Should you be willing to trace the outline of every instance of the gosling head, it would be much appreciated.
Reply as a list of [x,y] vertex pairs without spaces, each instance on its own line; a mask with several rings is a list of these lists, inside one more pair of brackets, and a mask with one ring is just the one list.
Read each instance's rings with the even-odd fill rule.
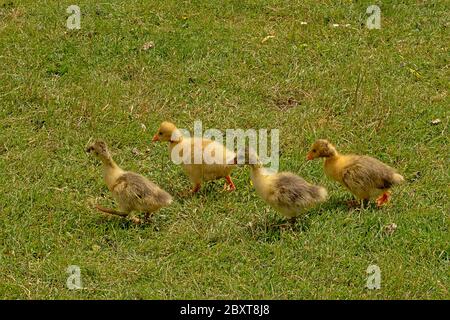
[[337,152],[334,146],[328,141],[323,139],[318,139],[320,140],[315,141],[311,147],[311,148],[307,155],[307,160],[312,160],[318,158],[326,158],[334,156],[338,153]]
[[165,121],[163,122],[162,122],[157,132],[154,136],[152,140],[152,142],[159,141],[170,141],[168,142],[180,141],[181,135],[180,131],[178,130],[174,124],[170,122]]
[[111,158],[110,152],[109,151],[105,142],[101,140],[97,140],[86,148],[86,153],[91,153],[95,156],[101,160],[106,160]]

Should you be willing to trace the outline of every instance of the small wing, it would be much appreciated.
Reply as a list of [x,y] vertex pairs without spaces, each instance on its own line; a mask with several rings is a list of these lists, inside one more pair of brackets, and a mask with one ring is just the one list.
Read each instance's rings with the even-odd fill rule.
[[155,184],[142,176],[131,172],[127,172],[119,177],[113,191],[116,196],[123,204],[135,207],[129,209],[160,207],[169,204],[172,200],[170,195]]
[[310,206],[315,203],[322,201],[323,196],[320,191],[320,187],[312,185],[307,182],[302,178],[292,173],[280,173],[274,182],[274,191],[271,198],[280,208],[293,209],[301,209]]
[[361,193],[370,193],[370,191],[374,189],[382,190],[389,189],[394,184],[393,177],[395,170],[376,159],[365,156],[361,156],[352,161],[343,171],[343,182],[350,191]]

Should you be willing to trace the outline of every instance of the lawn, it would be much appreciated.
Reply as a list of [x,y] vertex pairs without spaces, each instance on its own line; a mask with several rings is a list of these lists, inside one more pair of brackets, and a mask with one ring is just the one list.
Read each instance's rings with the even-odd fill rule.
[[[164,1],[62,1],[0,0],[0,299],[444,299],[450,299],[449,160],[450,7],[448,1],[250,1]],[[280,169],[293,172],[329,189],[329,201],[308,211],[292,230],[273,226],[285,220],[257,196],[250,183],[248,167],[240,167],[231,174],[238,189],[231,193],[222,190],[223,181],[207,183],[198,195],[187,197],[175,196],[191,186],[181,167],[171,163],[166,145],[150,142],[162,120],[169,120],[192,131],[195,120],[203,121],[203,128],[280,129]],[[383,209],[350,210],[344,203],[353,196],[324,175],[321,161],[304,161],[309,147],[317,138],[328,138],[340,151],[372,155],[400,170],[407,182],[393,190],[392,201]],[[107,141],[118,165],[143,174],[174,195],[174,204],[157,212],[152,222],[140,227],[120,218],[104,216],[94,209],[93,205],[115,206],[102,178],[101,166],[83,151],[89,141],[98,137]],[[68,265],[80,266],[83,290],[70,290],[66,285]],[[381,7],[381,29],[366,29],[367,7],[373,3]],[[73,3],[81,8],[81,30],[68,30],[66,8]],[[370,264],[381,269],[381,289],[371,290],[365,288]],[[384,231],[385,226],[394,222],[398,227],[392,235]]]

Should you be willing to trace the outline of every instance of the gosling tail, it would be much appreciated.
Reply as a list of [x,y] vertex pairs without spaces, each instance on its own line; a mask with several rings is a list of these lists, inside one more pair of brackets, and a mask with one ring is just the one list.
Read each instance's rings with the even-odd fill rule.
[[403,176],[397,173],[394,173],[392,177],[392,180],[393,184],[399,184],[403,183],[405,179],[404,178]]

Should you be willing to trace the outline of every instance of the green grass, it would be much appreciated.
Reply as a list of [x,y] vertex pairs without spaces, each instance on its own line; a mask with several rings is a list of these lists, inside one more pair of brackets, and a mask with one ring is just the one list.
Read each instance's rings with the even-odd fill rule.
[[[449,6],[447,1],[228,1],[102,1],[50,1],[40,4],[35,1],[1,0],[0,11],[0,297],[7,299],[190,299],[194,298],[347,299],[449,299],[450,278],[449,185]],[[163,119],[192,130],[194,120],[202,120],[204,128],[280,128],[281,167],[329,188],[330,201],[310,211],[294,230],[281,231],[269,226],[284,220],[259,199],[249,183],[248,169],[240,168],[232,174],[238,190],[232,193],[222,192],[223,181],[206,185],[198,196],[182,199],[176,197],[173,205],[158,212],[153,223],[140,228],[120,219],[104,217],[92,208],[93,202],[112,206],[112,200],[102,180],[100,166],[83,151],[90,138],[102,138],[109,142],[116,161],[123,167],[144,174],[174,195],[190,186],[180,167],[170,163],[166,146],[149,142]],[[350,211],[344,204],[352,195],[325,177],[320,162],[305,162],[306,151],[316,138],[329,138],[341,151],[373,155],[398,169],[408,181],[394,190],[392,202],[381,210]],[[382,30],[365,29],[366,8],[373,3],[381,6]],[[82,8],[81,30],[66,30],[66,8],[75,2]],[[373,263],[382,268],[381,290],[365,290],[367,267]],[[80,265],[84,290],[66,289],[67,266]],[[390,237],[382,231],[389,222],[399,226]],[[145,52],[141,47],[152,40],[156,47]],[[348,27],[332,28],[331,23],[352,24]],[[430,125],[436,117],[442,120],[440,124]],[[266,35],[276,36],[262,43]]]

